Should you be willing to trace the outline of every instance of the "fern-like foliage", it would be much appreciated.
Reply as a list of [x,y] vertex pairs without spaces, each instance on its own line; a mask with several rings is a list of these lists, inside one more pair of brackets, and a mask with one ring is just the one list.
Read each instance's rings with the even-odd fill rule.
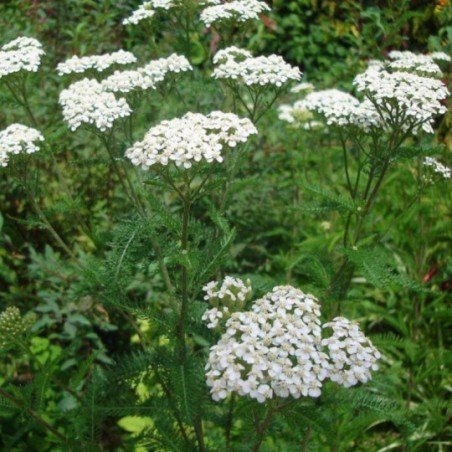
[[397,265],[392,255],[382,247],[377,246],[373,247],[362,246],[356,249],[345,249],[344,252],[347,257],[365,277],[368,282],[376,287],[384,289],[393,286],[397,286],[412,290],[421,291],[426,290],[421,285],[414,280],[405,272],[397,268]]

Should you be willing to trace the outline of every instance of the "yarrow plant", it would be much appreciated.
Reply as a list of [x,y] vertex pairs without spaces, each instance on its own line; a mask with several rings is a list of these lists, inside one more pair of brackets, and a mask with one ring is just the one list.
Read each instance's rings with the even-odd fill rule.
[[193,69],[188,60],[183,56],[177,54],[173,54],[166,58],[162,58],[152,61],[146,65],[135,70],[117,71],[102,81],[102,86],[108,91],[126,93],[139,89],[144,90],[156,87],[157,83],[163,81],[168,74],[185,72]]
[[19,73],[20,71],[31,72],[37,72],[41,62],[41,58],[45,53],[40,42],[33,38],[24,37],[20,37],[4,45],[0,49],[0,80],[9,75]]
[[208,301],[214,307],[208,310],[203,314],[202,319],[204,321],[208,320],[207,328],[216,328],[220,323],[224,326],[225,321],[230,317],[231,313],[243,311],[247,302],[251,296],[251,282],[248,280],[245,282],[237,278],[226,276],[219,290],[218,287],[218,281],[212,281],[203,287],[205,294],[204,299]]
[[98,72],[102,72],[114,65],[125,65],[134,63],[137,61],[135,56],[131,52],[120,50],[109,54],[87,56],[81,57],[74,55],[69,59],[57,65],[57,71],[59,75],[85,72],[91,69]]
[[126,151],[126,155],[134,164],[146,170],[156,164],[167,165],[172,162],[179,166],[190,168],[194,162],[204,160],[209,163],[223,161],[222,149],[226,146],[232,148],[241,143],[246,142],[249,136],[257,133],[255,126],[246,118],[241,119],[232,113],[225,113],[217,111],[205,116],[200,114],[188,113],[183,117],[165,121],[150,129],[142,141],[136,143]]
[[36,321],[36,316],[34,313],[30,313],[24,316],[21,315],[20,310],[16,307],[7,307],[0,315],[0,349],[16,345],[24,340],[25,336]]
[[288,64],[280,56],[274,55],[266,57],[253,57],[246,51],[234,47],[225,49],[219,52],[214,58],[215,69],[212,74],[213,78],[237,81],[243,83],[248,86],[261,86],[272,85],[276,87],[280,87],[287,82],[293,80],[298,81],[301,77],[301,73],[299,69]]
[[441,178],[446,179],[450,179],[451,177],[451,169],[432,157],[426,157],[423,161],[424,166],[431,168],[434,173],[438,174]]
[[0,131],[0,166],[6,167],[9,161],[10,155],[16,155],[21,153],[30,154],[39,151],[40,148],[38,143],[44,141],[42,133],[37,130],[21,124],[12,124],[2,131]]
[[84,79],[74,83],[60,93],[59,102],[63,110],[64,119],[68,122],[70,128],[73,132],[83,124],[92,124],[98,129],[103,132],[112,127],[115,120],[129,116],[132,112],[127,102],[124,98],[117,99],[114,94],[106,91],[100,82],[93,79]]
[[[333,337],[322,339],[322,327],[320,317],[320,307],[315,298],[291,286],[278,286],[262,298],[254,302],[250,311],[232,313],[224,327],[225,331],[217,344],[211,347],[206,371],[207,383],[211,388],[212,399],[219,401],[234,393],[255,399],[261,403],[274,397],[320,397],[324,379],[330,379],[347,387],[366,382],[371,378],[370,371],[379,369],[375,362],[380,358],[380,354],[368,339],[362,333],[357,325],[344,318],[335,318],[333,322],[324,324],[323,328],[333,327]],[[211,318],[210,310],[206,312],[205,319],[210,321],[207,327],[212,328],[217,325]]]
[[225,21],[242,22],[250,20],[255,20],[259,18],[259,14],[270,10],[269,6],[262,1],[254,0],[237,0],[230,2],[207,7],[201,13],[201,21],[207,26]]

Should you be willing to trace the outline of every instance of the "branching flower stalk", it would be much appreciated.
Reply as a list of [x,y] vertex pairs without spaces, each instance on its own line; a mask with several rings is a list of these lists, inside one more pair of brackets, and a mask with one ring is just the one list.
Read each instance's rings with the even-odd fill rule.
[[[27,78],[27,73],[20,72],[12,77],[4,79],[4,82],[13,98],[25,111],[33,127],[37,129],[41,129],[31,107],[28,95],[26,82]],[[64,190],[66,194],[72,202],[74,201],[72,193],[65,179],[58,166],[52,147],[44,140],[42,146],[51,158],[53,168],[58,178],[59,183]],[[75,213],[84,233],[90,238],[92,243],[96,246],[96,242],[93,238],[89,227],[76,208]],[[40,213],[37,212],[39,216],[48,229],[50,227],[53,229],[49,230],[54,237],[56,232],[43,211],[40,208]],[[62,239],[57,241],[61,245]],[[67,249],[64,249],[67,254]],[[36,201],[36,205],[39,206]]]

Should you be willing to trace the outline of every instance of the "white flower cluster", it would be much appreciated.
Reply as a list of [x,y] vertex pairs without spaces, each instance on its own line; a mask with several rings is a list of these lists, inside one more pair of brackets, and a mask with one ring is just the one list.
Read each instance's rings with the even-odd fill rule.
[[449,62],[451,61],[451,57],[447,54],[443,52],[439,51],[435,52],[434,52],[429,55],[433,60],[440,61]]
[[126,155],[134,165],[139,166],[146,170],[155,164],[167,165],[171,162],[189,169],[193,162],[204,160],[210,163],[215,161],[219,162],[223,161],[222,151],[225,146],[234,147],[238,144],[246,141],[250,135],[256,134],[257,130],[250,120],[244,118],[240,118],[234,114],[215,111],[206,116],[198,113],[188,113],[181,118],[163,121],[158,125],[150,129],[142,141],[136,143],[126,151]]
[[107,69],[113,65],[124,65],[134,63],[138,60],[136,58],[131,52],[120,50],[109,54],[88,56],[80,57],[76,55],[57,65],[57,71],[59,75],[75,73],[82,73],[90,69],[101,72]]
[[116,99],[113,93],[106,92],[101,83],[94,80],[86,78],[82,80],[74,83],[60,93],[59,102],[62,107],[64,119],[69,123],[69,126],[72,131],[76,130],[82,123],[92,124],[102,132],[112,127],[114,121],[119,118],[131,115],[131,110],[127,102],[124,98]]
[[302,82],[294,86],[290,91],[292,93],[301,93],[299,92],[308,93],[314,91],[314,85],[310,83],[306,82]]
[[4,45],[0,49],[0,79],[5,76],[16,73],[22,70],[30,72],[36,72],[41,62],[41,57],[45,53],[40,42],[33,38],[24,37],[20,37]]
[[314,120],[314,114],[305,107],[303,100],[299,100],[292,105],[285,104],[278,106],[278,118],[283,121],[287,122],[295,128],[301,127],[305,130],[310,130],[322,127],[323,124],[319,121]]
[[327,347],[332,364],[329,374],[331,380],[340,384],[347,388],[355,385],[360,382],[365,383],[371,379],[371,370],[378,370],[378,365],[375,363],[380,359],[381,355],[368,338],[362,333],[357,324],[343,317],[336,317],[330,322],[323,325],[324,328],[333,328],[333,336],[322,340],[322,345]]
[[279,87],[290,80],[299,80],[302,75],[299,68],[291,66],[284,61],[282,57],[276,55],[255,57],[249,56],[249,52],[245,51],[241,51],[235,47],[231,49],[225,49],[214,61],[221,61],[219,65],[214,70],[212,76],[218,79],[225,79],[239,81],[249,86],[259,85],[257,86],[272,85]]
[[[322,340],[322,327],[320,317],[320,307],[315,298],[291,286],[278,286],[259,300],[255,301],[250,311],[232,313],[224,327],[225,331],[217,344],[211,347],[207,364],[205,368],[207,381],[213,399],[217,401],[224,399],[232,393],[250,397],[262,403],[274,397],[319,397],[324,380],[330,378],[347,387],[370,379],[370,371],[377,368],[375,362],[381,356],[367,338],[360,332],[358,327],[345,319],[341,324],[336,319],[324,327],[334,326],[332,338]],[[217,321],[213,316],[206,316],[206,320]],[[327,346],[330,356],[323,350]],[[349,374],[354,374],[355,381]],[[343,375],[342,382],[338,376]]]
[[139,88],[143,90],[154,88],[157,83],[163,80],[168,73],[180,73],[193,69],[188,60],[183,56],[173,54],[166,58],[162,58],[152,61],[145,66],[136,70],[117,71],[102,82],[102,85],[107,91],[127,93]]
[[252,57],[252,53],[250,51],[235,46],[231,46],[224,49],[221,49],[217,51],[213,58],[213,64],[224,64],[228,62],[226,61],[232,60],[235,62],[240,62]]
[[4,130],[0,132],[0,166],[5,167],[8,165],[9,157],[12,154],[16,155],[23,152],[30,154],[39,150],[39,146],[35,142],[40,141],[44,141],[44,137],[38,130],[19,124],[12,124]]
[[[348,126],[352,125],[367,131],[372,127],[382,127],[382,122],[380,116],[372,103],[367,99],[361,102],[350,94],[334,89],[331,89],[308,93],[303,99],[297,101],[292,105],[281,105],[279,108],[279,119],[290,123],[295,127],[302,126],[306,131],[321,126],[321,122],[313,121],[313,112],[323,116],[328,125]],[[309,85],[306,90],[310,89]]]
[[318,113],[325,117],[327,124],[346,125],[350,123],[349,119],[351,114],[359,105],[359,100],[347,93],[334,89],[330,89],[309,93],[303,100],[299,101],[297,105],[298,109],[304,109]]
[[442,81],[406,72],[395,72],[391,73],[385,70],[368,69],[363,73],[357,76],[353,82],[359,92],[363,93],[379,111],[385,123],[392,125],[397,124],[405,130],[414,129],[414,134],[420,126],[427,133],[433,133],[432,124],[436,115],[445,113],[447,109],[441,102],[449,93]]
[[127,18],[122,21],[124,25],[132,24],[136,25],[141,21],[145,19],[152,18],[156,14],[156,10],[159,9],[168,10],[176,6],[176,2],[173,0],[150,0],[145,2]]
[[217,344],[211,347],[206,370],[207,384],[211,389],[212,398],[218,401],[235,392],[242,396],[248,396],[262,402],[275,396],[282,397],[292,396],[296,398],[303,396],[318,397],[321,393],[322,382],[328,375],[329,367],[328,356],[321,351],[321,339],[320,310],[314,298],[290,286],[277,286],[273,291],[254,303],[251,311],[233,313],[226,323],[226,331]]
[[221,320],[226,321],[232,312],[239,311],[243,309],[251,294],[251,284],[249,280],[244,283],[241,279],[226,276],[222,284],[220,289],[217,289],[218,281],[213,281],[204,286],[203,289],[206,293],[204,299],[209,301],[209,303],[215,307],[206,311],[202,316],[202,320],[210,322],[207,325],[208,328],[216,328]]
[[431,167],[434,172],[438,174],[443,178],[446,179],[450,179],[451,177],[451,169],[447,167],[435,159],[431,157],[425,157],[423,164],[426,166]]
[[442,73],[438,65],[434,62],[434,58],[430,55],[419,55],[409,51],[391,51],[388,56],[392,61],[388,65],[389,68],[393,70],[414,72],[421,75],[441,77]]
[[249,20],[255,20],[259,18],[259,14],[265,11],[270,11],[270,7],[264,2],[256,0],[236,0],[228,3],[220,4],[215,6],[211,6],[203,10],[200,17],[202,22],[204,22],[207,27],[211,26],[215,22],[219,22],[229,20],[233,20],[239,22],[245,22]]

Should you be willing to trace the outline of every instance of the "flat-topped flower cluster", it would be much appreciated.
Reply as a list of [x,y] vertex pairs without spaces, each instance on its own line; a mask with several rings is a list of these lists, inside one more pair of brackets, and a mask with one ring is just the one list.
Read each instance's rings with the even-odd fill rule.
[[194,162],[199,162],[203,160],[209,163],[223,161],[222,151],[224,147],[232,148],[247,141],[250,135],[256,134],[257,130],[250,120],[244,118],[240,118],[234,114],[215,111],[207,115],[195,113],[188,113],[182,117],[164,121],[149,130],[142,141],[136,143],[126,151],[126,155],[135,166],[140,166],[145,170],[156,164],[167,165],[172,162],[185,168],[190,168]]
[[435,62],[433,57],[429,55],[416,54],[410,51],[392,51],[387,55],[392,61],[388,62],[388,66],[391,70],[414,72],[421,75],[441,77],[442,73],[440,67]]
[[[352,95],[333,89],[309,93],[302,99],[297,101],[291,106],[285,105],[280,108],[280,119],[293,123],[299,118],[303,118],[303,110],[319,114],[328,125],[355,126],[365,131],[398,128],[415,134],[420,130],[433,134],[432,126],[436,116],[446,113],[447,109],[443,102],[449,93],[444,83],[436,78],[441,73],[439,68],[434,62],[433,55],[416,55],[410,52],[390,52],[391,61],[383,62],[372,60],[367,70],[355,77],[353,82],[357,91],[364,96],[364,100],[360,101]],[[440,54],[438,59],[445,58]]]
[[35,143],[44,141],[44,136],[37,130],[18,123],[9,125],[5,130],[0,131],[0,166],[5,167],[8,165],[10,155],[16,155],[22,153],[30,154],[36,152],[40,149],[38,144]]
[[106,91],[100,82],[93,79],[86,78],[72,84],[60,93],[59,102],[63,110],[64,119],[68,122],[69,126],[72,131],[76,130],[82,123],[91,124],[101,131],[105,131],[113,126],[113,122],[117,119],[126,117],[130,115],[132,111],[126,100],[123,98],[117,99],[114,94]]
[[163,81],[169,73],[179,73],[188,71],[193,69],[188,60],[183,56],[174,53],[168,57],[155,60],[144,66],[135,70],[117,71],[101,82],[105,89],[112,92],[118,92],[127,93],[139,89],[144,90],[156,87],[157,83]]
[[236,0],[230,2],[216,5],[205,8],[201,13],[200,17],[202,22],[207,26],[211,26],[213,23],[233,20],[235,22],[245,22],[249,20],[254,20],[258,19],[260,14],[266,11],[270,11],[270,7],[262,1],[256,0]]
[[116,98],[114,93],[127,93],[139,89],[144,90],[156,87],[157,83],[161,82],[168,74],[184,72],[193,69],[184,56],[173,54],[168,57],[152,61],[143,67],[135,70],[116,71],[101,82],[93,79],[85,78],[72,84],[60,93],[59,102],[62,107],[64,118],[68,123],[71,130],[75,130],[83,123],[93,125],[102,132],[112,127],[115,120],[129,116],[132,112],[131,108],[125,98]]
[[138,9],[133,12],[129,17],[123,20],[123,24],[126,25],[132,24],[136,25],[141,21],[145,19],[152,18],[156,14],[156,10],[168,10],[172,8],[176,5],[177,1],[173,0],[149,0],[140,5]]
[[[215,0],[198,0],[198,5],[202,10],[200,14],[200,20],[208,27],[214,23],[227,21],[244,22],[258,19],[260,14],[265,11],[270,11],[269,7],[265,2],[257,0],[233,0],[229,1]],[[149,0],[142,3],[130,16],[123,20],[123,25],[136,25],[143,20],[152,18],[159,12],[164,12],[183,7],[184,5],[183,0]]]
[[[206,368],[207,385],[211,388],[212,399],[219,401],[234,393],[256,399],[259,403],[276,397],[320,397],[323,383],[327,378],[347,387],[366,382],[371,378],[371,370],[378,370],[377,361],[381,355],[368,338],[363,335],[357,324],[340,317],[322,326],[320,318],[320,307],[315,297],[291,286],[279,286],[252,304],[251,310],[242,312],[233,312],[223,327],[224,332],[217,344],[211,347]],[[213,328],[217,326],[217,320],[208,314],[203,318],[209,322],[208,327]],[[333,328],[333,335],[322,339],[322,328]],[[211,285],[205,287],[209,301]]]
[[360,92],[370,100],[386,124],[390,126],[399,126],[404,130],[412,129],[415,133],[420,128],[428,133],[433,133],[432,125],[436,116],[444,113],[448,110],[442,101],[447,98],[449,92],[442,81],[429,77],[420,76],[416,74],[407,72],[388,72],[387,70],[369,69],[355,78],[354,83],[358,92]]
[[441,178],[446,179],[450,179],[452,176],[452,172],[450,168],[444,165],[434,158],[432,157],[425,157],[425,158],[423,162],[424,166],[430,167],[434,173],[438,174]]
[[90,69],[101,72],[114,65],[124,65],[134,63],[137,61],[136,57],[130,52],[122,50],[119,50],[108,54],[79,57],[76,54],[67,60],[58,64],[57,67],[57,71],[59,75],[75,73],[83,73]]
[[240,82],[248,86],[258,86],[273,85],[280,88],[286,82],[300,80],[302,74],[298,68],[292,66],[284,61],[282,57],[276,55],[253,57],[249,51],[242,49],[233,46],[219,51],[214,58],[213,62],[217,65],[214,70],[212,76],[217,79]]
[[33,38],[23,37],[19,37],[2,46],[0,49],[0,79],[8,75],[17,73],[21,71],[32,72],[36,72],[38,69],[41,62],[41,58],[45,53],[40,42]]

